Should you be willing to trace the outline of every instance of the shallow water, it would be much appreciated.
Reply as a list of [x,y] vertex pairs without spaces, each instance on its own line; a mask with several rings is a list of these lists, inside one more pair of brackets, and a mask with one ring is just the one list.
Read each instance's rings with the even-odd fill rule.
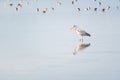
[[[17,12],[8,7],[5,6],[3,12],[0,13],[0,21],[1,25],[0,30],[0,80],[56,80],[119,80],[120,78],[119,73],[120,75],[120,62],[119,64],[120,58],[120,51],[119,47],[120,43],[120,27],[119,29],[120,22],[119,24],[120,18],[120,11],[116,11],[116,13],[109,13],[109,12],[104,14],[100,13],[95,14],[91,13],[92,14],[87,14],[87,13],[80,16],[77,13],[76,15],[71,13],[71,14],[64,13],[65,10],[64,5],[60,8],[59,9],[60,11],[49,12],[46,14],[38,13],[30,11],[24,11],[28,9],[26,9],[20,12]],[[80,28],[85,30],[92,35],[90,36],[92,37],[85,37],[83,43],[80,42],[80,38],[73,32],[70,29],[73,24],[77,24]],[[74,55],[73,52],[77,46],[83,44],[90,44],[89,46],[81,50],[78,50]],[[0,9],[2,9],[1,6]]]

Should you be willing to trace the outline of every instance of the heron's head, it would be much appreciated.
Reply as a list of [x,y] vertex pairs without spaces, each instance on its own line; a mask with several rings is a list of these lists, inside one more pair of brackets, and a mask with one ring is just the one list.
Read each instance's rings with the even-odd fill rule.
[[77,29],[77,25],[73,25],[70,29],[73,30],[73,29]]

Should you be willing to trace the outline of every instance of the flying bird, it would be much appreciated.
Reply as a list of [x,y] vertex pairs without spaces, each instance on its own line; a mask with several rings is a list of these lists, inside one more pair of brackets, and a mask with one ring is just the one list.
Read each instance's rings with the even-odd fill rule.
[[43,13],[46,13],[48,9],[49,8],[44,8],[43,11]]
[[61,2],[59,1],[57,1],[57,5],[60,6],[61,4]]
[[18,3],[17,6],[22,7],[22,4]]
[[102,12],[105,12],[105,9],[103,7]]
[[116,6],[116,9],[119,10],[119,6]]
[[39,12],[39,8],[37,8],[37,12]]
[[8,5],[13,6],[13,4],[11,3]]
[[99,2],[99,7],[101,4],[101,2]]
[[80,8],[78,8],[78,11],[80,11]]
[[18,7],[16,7],[16,11],[18,11]]
[[108,6],[104,9],[109,10],[110,8],[110,6]]
[[89,7],[85,8],[84,11],[87,11],[91,9],[90,5]]
[[74,0],[77,2],[79,0]]
[[53,6],[51,9],[54,10]]
[[72,1],[72,4],[74,4],[74,1]]
[[97,11],[97,8],[94,8],[94,11]]

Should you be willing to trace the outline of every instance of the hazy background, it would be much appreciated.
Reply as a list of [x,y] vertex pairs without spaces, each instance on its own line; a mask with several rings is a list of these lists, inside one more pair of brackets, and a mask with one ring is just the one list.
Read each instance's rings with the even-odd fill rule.
[[[15,8],[18,2],[17,0],[0,0],[0,80],[120,80],[120,42],[120,10],[116,9],[117,4],[119,7],[120,3],[119,0],[98,0],[103,2],[96,13],[93,9],[86,12],[84,11],[78,12],[76,8],[78,7],[85,8],[90,6],[93,8],[98,6],[98,4],[94,3],[93,0],[81,0],[73,5],[71,4],[71,0],[61,0],[62,5],[57,7],[56,0],[38,0],[38,2],[35,0],[24,0],[22,8],[17,11],[16,12]],[[86,31],[91,34],[91,37],[85,37],[84,43],[90,43],[91,45],[85,49],[81,51],[79,51],[76,55],[72,55],[73,49],[80,43],[79,38],[70,28],[74,24],[78,25],[82,29]],[[101,12],[101,9],[109,5],[111,6],[110,10],[106,12]],[[42,9],[47,7],[49,10],[45,13],[46,14],[42,13]],[[36,8],[40,7],[40,12],[36,12]],[[50,7],[54,7],[55,9],[53,12]],[[13,3],[13,6],[9,6],[10,3]],[[27,5],[26,1],[29,1],[29,5]]]

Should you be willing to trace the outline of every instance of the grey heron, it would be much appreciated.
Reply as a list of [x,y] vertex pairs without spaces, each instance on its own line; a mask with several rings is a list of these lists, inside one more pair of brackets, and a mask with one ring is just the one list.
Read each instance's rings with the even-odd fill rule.
[[83,36],[87,36],[91,37],[91,35],[85,31],[80,29],[75,25],[73,25],[71,29],[73,31],[79,36],[81,37],[81,41],[83,42]]

